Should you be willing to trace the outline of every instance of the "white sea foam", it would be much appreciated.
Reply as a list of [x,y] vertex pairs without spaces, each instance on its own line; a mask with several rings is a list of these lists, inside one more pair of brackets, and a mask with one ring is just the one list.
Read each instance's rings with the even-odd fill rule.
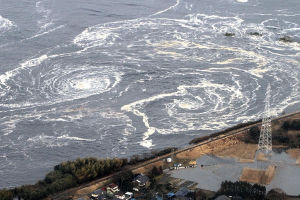
[[[213,95],[217,98],[216,103],[214,108],[214,112],[221,112],[225,109],[222,102],[224,97],[220,97],[219,94],[214,91],[217,87],[224,91],[229,90],[227,91],[235,95],[231,97],[235,99],[244,98],[239,91],[220,84],[216,84],[206,81],[204,81],[199,84],[195,85],[182,85],[178,87],[176,92],[160,94],[155,96],[140,100],[124,106],[120,109],[125,111],[130,112],[142,118],[144,124],[147,129],[140,144],[148,148],[152,147],[152,140],[148,139],[157,131],[161,134],[168,134],[183,131],[196,130],[200,128],[205,128],[205,126],[199,126],[195,119],[199,120],[199,114],[204,115],[208,114],[213,111],[209,110],[205,111],[205,113],[200,113],[188,114],[190,113],[181,114],[177,109],[192,110],[196,110],[202,108],[200,107],[209,101],[201,99],[196,102],[186,98],[185,96],[189,96],[192,95],[189,90],[208,90],[204,93],[211,99]],[[168,115],[170,119],[176,119],[177,122],[170,122],[171,127],[167,129],[159,128],[149,123],[149,118],[144,111],[146,105],[151,102],[156,102],[162,99],[168,99],[170,98],[177,97],[184,98],[181,100],[174,100],[173,102],[166,105]],[[211,124],[213,129],[219,126],[219,128],[225,127],[228,125],[223,122],[217,122],[213,121],[209,124]],[[208,127],[206,123],[206,128],[209,129]],[[214,88],[212,90],[209,88]],[[247,102],[245,100],[245,105]]]
[[[260,113],[257,111],[258,95],[264,86],[265,77],[277,83],[287,82],[286,88],[298,88],[299,82],[296,78],[297,74],[289,75],[290,66],[285,66],[286,71],[276,67],[273,63],[295,63],[295,56],[298,50],[297,45],[274,43],[275,33],[265,26],[276,26],[277,20],[266,21],[259,24],[248,24],[239,16],[231,17],[201,14],[190,14],[183,19],[147,18],[120,21],[102,24],[87,28],[80,34],[74,38],[73,43],[83,48],[80,51],[56,55],[48,55],[49,66],[42,68],[41,77],[43,77],[39,83],[39,91],[46,100],[36,105],[46,105],[83,98],[110,92],[121,98],[125,95],[131,95],[132,90],[141,91],[146,96],[151,96],[139,100],[136,96],[133,102],[122,106],[121,111],[130,112],[141,119],[146,130],[141,137],[140,145],[150,148],[155,145],[152,139],[157,134],[177,134],[190,131],[222,129],[247,119],[257,119]],[[97,53],[103,55],[116,63],[129,66],[125,68],[109,65],[67,64],[60,60],[66,57],[78,59]],[[102,119],[112,120],[121,119],[132,126],[127,126],[121,131],[124,137],[118,140],[126,145],[128,141],[128,136],[135,132],[134,128],[129,120],[114,112],[104,112],[98,115]],[[291,104],[298,101],[296,96],[299,92],[292,90],[289,97],[280,96],[280,92],[273,94],[275,99],[282,100],[274,110],[281,110]],[[152,88],[146,87],[157,81],[160,85],[160,79],[170,80],[168,79],[181,80],[179,82],[166,83],[176,88],[165,88],[153,95]],[[83,110],[75,114],[66,114],[61,118],[74,122],[85,119],[89,112]],[[240,40],[243,44],[233,45],[226,40],[224,35],[225,31],[235,33],[234,40]],[[147,75],[140,75],[147,72],[143,68],[143,66],[155,71],[168,71],[157,76]],[[160,117],[154,116],[148,106],[154,103],[160,107]],[[285,22],[285,31],[295,32],[299,29],[293,24]],[[282,57],[282,52],[289,49],[295,53],[288,56],[289,62]],[[114,89],[122,79],[122,75],[130,77],[123,83],[128,84]],[[33,61],[24,65],[26,70],[32,65],[42,65]],[[258,31],[263,36],[254,36],[248,33]],[[111,124],[108,129],[118,127],[118,124]],[[129,75],[133,70],[138,76]],[[295,76],[290,80],[285,77]],[[171,9],[176,7],[169,7],[165,12]],[[35,102],[32,98],[29,102]],[[129,78],[133,82],[128,82]],[[113,101],[115,97],[110,97]]]
[[151,16],[155,16],[166,12],[172,9],[174,9],[180,4],[180,0],[176,0],[176,3],[173,5],[163,10],[162,10],[150,15]]
[[151,140],[148,138],[155,133],[155,127],[150,126],[149,121],[149,120],[146,114],[140,111],[136,107],[140,106],[145,103],[156,100],[162,98],[175,95],[172,93],[170,94],[163,94],[138,101],[132,103],[127,105],[122,106],[121,110],[124,111],[131,112],[136,115],[142,118],[144,124],[147,129],[147,130],[144,134],[143,139],[140,144],[145,147],[149,148],[153,145]]
[[40,146],[41,145],[47,147],[58,147],[65,146],[69,145],[69,142],[82,142],[84,141],[89,142],[93,142],[96,140],[94,139],[90,139],[73,136],[71,136],[68,134],[64,134],[59,136],[47,135],[43,133],[43,134],[28,138],[26,141],[30,143],[30,145],[36,145]]
[[[5,96],[7,92],[15,92],[15,98],[17,99],[19,94],[17,90],[10,90],[12,84],[7,84],[7,81],[11,79],[15,82],[13,83],[22,85],[21,81],[15,81],[13,77],[18,76],[22,72],[30,73],[36,69],[47,69],[45,70],[41,70],[39,76],[32,77],[33,81],[27,80],[27,84],[33,84],[33,87],[39,87],[39,97],[43,97],[45,101],[40,102],[32,96],[24,101],[16,105],[12,103],[4,104],[0,105],[11,108],[16,107],[24,107],[51,104],[66,101],[71,101],[77,99],[86,98],[90,96],[107,92],[114,88],[121,80],[122,73],[118,72],[117,68],[112,68],[104,66],[100,66],[78,65],[66,67],[61,65],[59,62],[44,68],[42,64],[45,60],[62,59],[59,57],[64,57],[65,55],[43,55],[39,57],[25,61],[17,68],[0,75],[0,79],[3,89],[1,95]],[[31,92],[32,88],[27,88],[28,94],[32,93],[36,93],[36,90]]]
[[0,15],[0,33],[3,32],[10,30],[13,26],[15,26],[13,22],[8,19],[3,17]]
[[[272,78],[277,80],[278,76],[273,75],[274,71],[273,64],[277,62],[274,55],[286,49],[274,43],[274,33],[267,29],[264,24],[245,24],[243,19],[239,17],[227,17],[214,15],[192,14],[183,19],[147,18],[108,23],[88,28],[74,39],[74,43],[85,48],[97,47],[119,49],[113,45],[127,44],[128,51],[144,46],[142,53],[130,52],[133,56],[120,52],[114,56],[123,56],[125,61],[143,63],[142,55],[148,55],[153,59],[159,58],[166,59],[171,63],[175,60],[182,61],[193,61],[205,66],[210,64],[223,65],[222,69],[214,68],[197,71],[193,68],[189,73],[173,73],[184,77],[189,74],[202,77],[204,72],[212,81],[194,78],[195,84],[182,86],[178,86],[176,92],[163,93],[122,106],[123,111],[130,112],[141,118],[146,129],[142,137],[141,145],[150,148],[153,144],[151,138],[155,133],[164,134],[173,134],[184,131],[197,130],[212,130],[225,128],[244,119],[243,116],[255,103],[261,80],[267,74],[272,74]],[[151,102],[159,102],[163,100],[169,102],[163,104],[166,116],[162,116],[163,122],[156,122],[147,111],[147,105]],[[227,31],[236,33],[236,37],[244,37],[249,42],[239,46],[232,46],[218,41],[220,36],[224,36]],[[130,91],[137,84],[144,84],[144,79],[132,83],[119,93],[119,98]],[[214,83],[214,75],[224,74],[228,77],[224,84]],[[254,30],[260,32],[263,36],[255,36],[248,34]],[[158,30],[163,30],[168,37],[161,38]],[[261,50],[256,46],[261,46],[271,49],[270,52]],[[129,42],[127,34],[134,35],[133,41]],[[248,119],[256,119],[257,115],[247,115]],[[200,95],[192,94],[190,90],[196,90]],[[197,123],[198,119],[203,119],[206,123]],[[213,119],[217,116],[222,116],[220,120]],[[231,65],[238,66],[238,68],[226,67]],[[182,69],[190,68],[182,65]],[[249,86],[253,91],[247,91]],[[145,87],[142,92],[148,92]],[[210,37],[216,37],[215,41]],[[250,81],[245,83],[246,78]]]
[[61,25],[59,26],[44,32],[40,33],[37,34],[31,37],[24,39],[26,40],[30,40],[43,36],[56,31],[65,27],[65,25]]
[[[41,83],[42,84],[42,89],[45,90],[50,89],[52,101],[68,101],[76,99],[85,98],[94,95],[103,93],[109,91],[115,87],[121,80],[122,73],[119,72],[115,69],[110,69],[106,67],[88,66],[78,66],[77,69],[73,67],[68,70],[64,69],[60,69],[60,65],[55,65],[53,69],[49,72],[55,74],[55,77],[53,78],[49,75],[49,81]],[[55,87],[53,87],[54,85],[55,82]],[[49,93],[49,91],[46,92]]]
[[[55,147],[75,145],[79,148],[88,144],[102,148],[113,146],[113,150],[104,155],[116,156],[150,148],[156,145],[156,141],[173,138],[161,134],[183,137],[187,135],[200,135],[204,132],[212,132],[243,122],[260,118],[262,113],[265,87],[269,81],[272,87],[271,109],[275,115],[294,105],[300,104],[299,93],[299,43],[284,43],[277,40],[284,35],[299,38],[299,27],[294,23],[281,20],[282,16],[298,16],[293,12],[283,11],[273,14],[273,18],[261,23],[248,23],[249,17],[244,22],[244,15],[230,16],[203,14],[191,14],[181,18],[174,11],[179,9],[180,15],[196,9],[198,5],[192,6],[187,2],[174,1],[174,5],[157,13],[152,17],[106,23],[87,28],[72,41],[81,49],[75,52],[69,52],[74,48],[73,44],[66,44],[44,55],[40,54],[32,59],[27,59],[12,70],[0,75],[0,113],[4,116],[0,120],[0,140],[7,145],[1,146],[14,154],[2,155],[4,162],[1,166],[10,167],[9,162],[16,152],[26,159],[30,160],[31,152],[36,152],[36,148]],[[53,26],[50,11],[45,19],[47,11],[40,11],[42,21],[38,22],[41,30],[30,38],[32,41],[47,34],[53,34],[64,26]],[[47,126],[42,134],[29,130],[37,124]],[[172,12],[178,19],[156,18]],[[30,134],[17,135],[24,125]],[[272,15],[268,13],[255,13],[265,19]],[[224,37],[225,32],[235,33],[234,37]],[[48,0],[38,4],[46,9]],[[76,128],[85,130],[85,134],[77,133]],[[251,32],[260,32],[259,36],[248,34]],[[135,127],[135,123],[142,123]],[[122,105],[125,101],[127,105]]]
[[43,62],[48,59],[48,56],[46,55],[42,55],[42,56],[25,61],[22,63],[20,63],[20,67],[17,68],[10,71],[3,73],[5,74],[0,75],[0,80],[2,84],[5,84],[7,80],[16,75],[22,70],[26,68],[35,66],[39,65]]
[[53,20],[51,19],[51,15],[52,11],[45,6],[45,1],[43,0],[41,1],[36,2],[36,9],[38,13],[42,15],[38,22],[37,22],[40,27],[41,31],[47,30],[46,29],[54,24]]
[[4,136],[6,136],[12,133],[16,127],[17,120],[9,119],[11,120],[1,123],[2,127],[1,131],[4,132]]
[[71,140],[78,141],[95,141],[95,139],[89,139],[77,137],[73,137],[68,135],[69,134],[65,134],[56,138],[61,139]]
[[[83,47],[90,46],[95,46],[105,44],[106,39],[108,39],[111,34],[111,31],[107,29],[104,28],[106,27],[98,26],[100,27],[94,26],[96,27],[91,27],[82,32],[80,35],[76,36],[74,40],[73,41],[75,44]],[[96,44],[95,42],[96,40]]]

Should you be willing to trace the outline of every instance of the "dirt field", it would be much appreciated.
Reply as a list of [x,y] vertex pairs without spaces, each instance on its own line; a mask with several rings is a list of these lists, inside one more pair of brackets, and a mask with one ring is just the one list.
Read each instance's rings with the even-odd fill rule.
[[296,164],[300,164],[300,148],[296,148],[294,149],[290,149],[287,151],[290,156],[295,159],[297,159]]
[[267,161],[268,159],[264,153],[260,152],[257,154],[257,160],[262,161]]
[[244,181],[252,183],[263,184],[269,184],[272,180],[275,174],[276,167],[274,166],[269,166],[266,170],[262,170],[251,168],[244,168],[242,172],[242,174],[240,178],[240,181]]
[[244,168],[242,172],[242,174],[240,178],[240,181],[244,181],[254,183],[259,183],[261,182],[261,178],[264,174],[265,172],[262,170],[251,168]]
[[177,158],[180,159],[196,159],[204,155],[209,154],[214,154],[214,153],[223,151],[225,149],[231,149],[231,147],[235,145],[240,142],[240,141],[237,136],[231,136],[233,137],[229,137],[222,140],[213,141],[209,143],[199,146],[196,147],[190,150],[182,152],[176,155]]
[[293,148],[295,149],[291,149],[287,150],[288,153],[291,157],[296,159],[300,157],[300,148]]
[[242,142],[240,142],[233,145],[228,148],[225,148],[219,151],[215,152],[214,151],[214,155],[222,157],[229,157],[239,159],[240,162],[254,162],[255,154],[255,153],[257,149],[257,145],[255,144],[246,144]]

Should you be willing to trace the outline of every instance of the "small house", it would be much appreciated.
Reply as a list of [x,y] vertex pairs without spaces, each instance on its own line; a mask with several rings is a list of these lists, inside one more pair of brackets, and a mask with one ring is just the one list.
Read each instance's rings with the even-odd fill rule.
[[121,200],[125,200],[126,199],[124,194],[117,194],[116,193],[115,198]]
[[119,191],[118,185],[117,185],[113,183],[109,185],[108,186],[106,189],[108,193],[115,193]]
[[131,192],[126,192],[125,195],[125,199],[127,200],[132,198],[133,197],[133,193]]
[[93,200],[97,200],[99,195],[97,194],[91,194],[91,197],[89,197]]
[[134,185],[139,187],[143,187],[147,188],[150,184],[150,182],[149,177],[143,174],[140,174],[136,176],[133,181]]

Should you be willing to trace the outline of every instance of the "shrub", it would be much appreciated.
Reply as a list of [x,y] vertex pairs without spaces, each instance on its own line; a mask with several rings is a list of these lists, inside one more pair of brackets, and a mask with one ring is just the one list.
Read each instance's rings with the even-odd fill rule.
[[300,130],[300,120],[296,119],[298,120],[285,121],[282,126],[283,129],[286,130]]
[[156,168],[158,167],[154,166],[151,171],[151,172],[150,176],[153,177],[159,176],[159,175],[163,174],[163,172],[162,167]]
[[99,177],[99,178],[117,171],[120,171],[124,165],[128,163],[127,159],[116,159],[118,158],[110,159],[83,158],[72,161],[63,162],[55,166],[53,171],[49,172],[45,177],[44,180],[40,181],[33,185],[26,185],[10,190],[0,190],[0,199],[3,200],[10,199],[14,196],[22,198],[25,200],[39,200],[57,192],[59,192],[75,186],[81,183],[87,182]]
[[245,138],[245,142],[250,143],[256,143],[254,144],[258,143],[259,138],[260,134],[260,130],[258,126],[255,126],[250,128],[248,133]]
[[224,181],[223,183],[222,181],[221,187],[218,192],[219,195],[225,194],[226,195],[235,196],[239,196],[245,199],[251,199],[255,200],[260,199],[264,199],[266,194],[266,190],[265,186],[260,185],[256,184],[252,185],[249,183],[240,181],[234,182],[228,181]]
[[3,189],[1,190],[0,191],[0,199],[3,200],[9,200],[13,199],[13,194],[11,190]]

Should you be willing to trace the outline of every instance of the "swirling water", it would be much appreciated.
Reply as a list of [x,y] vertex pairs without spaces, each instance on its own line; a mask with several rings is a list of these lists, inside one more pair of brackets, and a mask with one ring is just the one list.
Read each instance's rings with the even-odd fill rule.
[[[241,122],[260,118],[264,107],[264,101],[267,84],[271,84],[271,106],[274,115],[295,110],[300,106],[300,23],[300,2],[293,0],[283,1],[275,0],[217,0],[213,1],[180,0],[152,1],[131,0],[125,1],[43,0],[39,1],[12,0],[8,1],[0,0],[0,176],[0,188],[32,183],[40,179],[56,164],[62,161],[87,156],[107,157],[112,156],[127,156],[144,152],[150,149],[186,145],[191,138],[223,129]],[[290,36],[294,42],[288,43],[280,42],[279,37]],[[225,32],[235,33],[233,37],[224,36]],[[250,32],[257,32],[262,35],[251,35]]]

